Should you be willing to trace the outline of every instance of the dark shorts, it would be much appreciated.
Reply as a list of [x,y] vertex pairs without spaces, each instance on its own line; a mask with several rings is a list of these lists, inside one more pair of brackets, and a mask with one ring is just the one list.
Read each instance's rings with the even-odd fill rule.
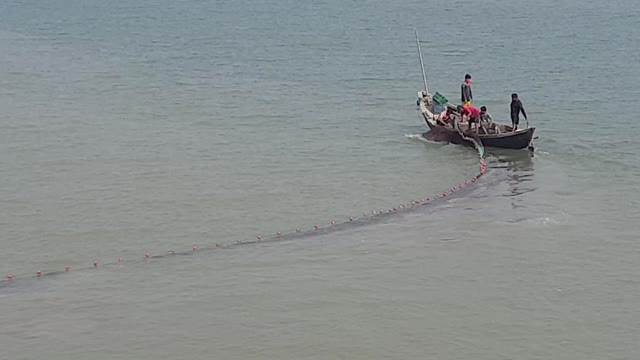
[[468,123],[479,123],[479,118],[470,117],[468,121],[470,122]]
[[519,117],[517,116],[511,116],[512,123],[517,125],[518,123],[519,125]]

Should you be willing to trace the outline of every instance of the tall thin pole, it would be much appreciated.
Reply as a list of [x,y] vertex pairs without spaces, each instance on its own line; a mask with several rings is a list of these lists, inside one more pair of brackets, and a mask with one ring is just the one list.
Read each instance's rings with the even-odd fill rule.
[[428,88],[426,75],[424,67],[422,54],[419,40],[417,30],[418,29],[414,28],[419,55],[421,68],[422,70],[422,74],[426,92],[429,93]]

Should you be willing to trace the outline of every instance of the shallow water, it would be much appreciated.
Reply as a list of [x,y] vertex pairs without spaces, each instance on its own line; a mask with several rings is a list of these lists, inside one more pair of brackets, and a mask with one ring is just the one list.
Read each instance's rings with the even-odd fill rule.
[[[640,94],[633,74],[640,72],[640,6],[629,0],[603,2],[543,1],[534,7],[520,1],[364,2],[200,2],[191,0],[126,2],[13,0],[0,3],[0,217],[1,274],[27,275],[73,268],[69,273],[24,278],[0,284],[0,344],[7,359],[137,358],[320,359],[330,358],[631,359],[638,354],[637,271],[640,166],[633,135],[639,129],[630,105]],[[506,120],[510,93],[518,91],[539,137],[533,159],[525,152],[488,149],[488,172],[477,185],[450,200],[317,235],[216,249],[214,244],[322,225],[440,192],[478,172],[473,149],[418,141],[410,137],[426,130],[414,103],[422,82],[412,28],[420,31],[430,87],[455,101],[463,74],[471,72],[476,103],[487,106],[495,118]],[[190,254],[144,259],[144,253],[164,254],[171,249]]]

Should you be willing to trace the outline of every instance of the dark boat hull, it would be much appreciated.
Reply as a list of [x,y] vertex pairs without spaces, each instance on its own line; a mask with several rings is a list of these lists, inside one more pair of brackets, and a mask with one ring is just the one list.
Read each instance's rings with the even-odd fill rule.
[[441,142],[446,142],[459,145],[470,146],[474,146],[471,142],[464,140],[461,134],[456,131],[446,128],[442,126],[433,126],[435,127],[430,127],[430,131],[422,134],[423,138],[430,141]]
[[494,136],[492,135],[481,135],[479,136],[484,146],[490,147],[510,149],[523,149],[528,147],[531,143],[535,129],[536,128],[528,128],[526,132],[520,132],[512,135],[502,136],[502,134]]

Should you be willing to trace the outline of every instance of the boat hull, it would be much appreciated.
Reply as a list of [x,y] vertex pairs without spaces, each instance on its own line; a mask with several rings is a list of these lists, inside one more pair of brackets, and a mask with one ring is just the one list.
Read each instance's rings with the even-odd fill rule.
[[481,135],[479,136],[484,146],[489,147],[501,148],[508,149],[523,149],[528,147],[531,143],[536,128],[529,128],[524,131],[515,133],[512,135],[502,136],[502,134],[493,136],[491,135]]
[[461,134],[456,131],[446,128],[442,126],[433,126],[435,127],[430,127],[430,131],[423,133],[422,137],[429,141],[442,142],[446,142],[459,145],[472,146],[474,145],[471,142],[464,140]]

